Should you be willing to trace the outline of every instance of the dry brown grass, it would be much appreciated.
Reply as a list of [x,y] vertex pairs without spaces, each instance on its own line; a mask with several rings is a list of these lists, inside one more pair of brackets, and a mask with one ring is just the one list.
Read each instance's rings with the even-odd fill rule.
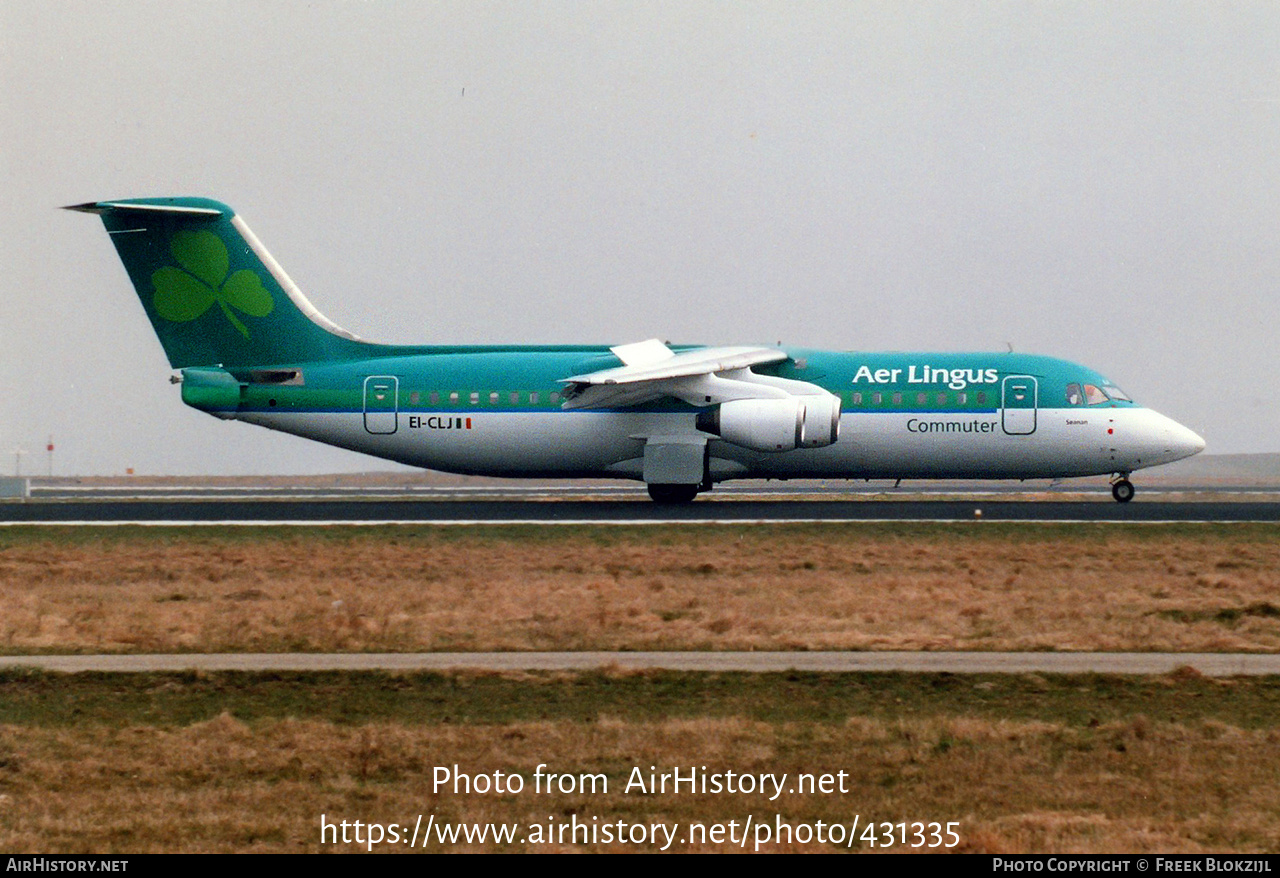
[[[1206,720],[1172,724],[1135,719],[1085,728],[1050,722],[953,718],[897,721],[853,717],[843,724],[765,723],[736,718],[634,722],[605,717],[589,724],[562,720],[490,726],[372,724],[350,727],[319,720],[274,720],[248,725],[226,715],[187,727],[0,727],[0,847],[13,852],[302,851],[319,849],[319,817],[412,825],[418,814],[434,814],[437,821],[517,821],[524,824],[580,820],[643,822],[772,820],[775,813],[792,822],[959,820],[962,850],[988,852],[1124,852],[1267,851],[1280,847],[1280,792],[1275,731],[1249,731]],[[759,795],[626,795],[621,793],[631,766],[691,766],[751,772],[850,772],[848,795],[784,795],[773,803]],[[510,796],[455,795],[431,789],[433,767],[457,763],[465,772],[518,772],[527,779],[524,793]],[[532,769],[543,761],[556,771],[606,773],[610,784],[608,795],[533,794]],[[551,851],[571,846],[515,845],[513,849]],[[822,848],[793,844],[783,849]]]
[[321,534],[304,528],[162,533],[138,530],[80,535],[45,531],[10,532],[0,539],[0,650],[12,653],[36,651],[340,651],[670,649],[898,649],[1275,651],[1280,648],[1280,544],[1275,527],[1118,527],[878,526],[854,524],[825,527],[457,530],[400,528],[355,529]]

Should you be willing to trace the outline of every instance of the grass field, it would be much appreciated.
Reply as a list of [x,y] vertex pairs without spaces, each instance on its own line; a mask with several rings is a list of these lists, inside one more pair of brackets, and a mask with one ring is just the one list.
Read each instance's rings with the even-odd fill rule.
[[[985,852],[1268,851],[1280,845],[1279,681],[1267,679],[1212,681],[1188,674],[1141,680],[1101,677],[957,677],[945,675],[529,674],[46,675],[10,672],[0,675],[0,846],[14,852],[319,851],[321,813],[329,819],[412,826],[418,813],[443,821],[517,822],[520,834],[509,844],[428,844],[425,850],[494,849],[543,851],[653,849],[662,845],[521,842],[531,827],[571,821],[679,824],[681,833],[670,849],[738,849],[738,844],[687,839],[688,824],[784,820],[790,823],[957,821],[960,850]],[[847,793],[719,794],[623,792],[633,769],[664,771],[694,766],[713,772],[847,774]],[[519,774],[526,788],[518,795],[469,794],[434,788],[435,769],[456,766],[465,774]],[[603,774],[609,791],[534,793],[534,771],[540,762],[558,774]],[[764,850],[827,849],[832,845],[793,840]],[[858,839],[852,850],[879,850]]]
[[[961,851],[1270,851],[1280,846],[1280,678],[1209,680],[1188,672],[1162,677],[630,673],[516,674],[217,674],[64,675],[0,671],[0,847],[18,852],[319,851],[321,818],[410,827],[415,819],[519,825],[511,842],[430,842],[425,850],[628,850],[637,844],[530,840],[570,821],[680,826],[673,850],[740,849],[735,840],[693,838],[689,826],[782,820],[793,825],[957,821]],[[530,649],[1137,649],[1274,651],[1280,643],[1280,530],[1273,526],[966,525],[850,524],[748,528],[689,527],[13,529],[0,530],[0,650],[8,652]],[[715,772],[846,774],[847,793],[644,794],[622,791],[632,772],[695,767]],[[520,794],[454,794],[433,788],[435,770],[456,764],[467,774],[516,774],[527,786]],[[565,775],[601,774],[609,792],[532,793],[538,763]],[[833,844],[794,838],[763,850],[830,849]],[[862,835],[847,849],[875,851]]]
[[1273,525],[1140,525],[854,524],[748,527],[290,528],[73,529],[9,528],[0,533],[0,652],[365,651],[690,649],[871,649],[1275,651],[1280,648],[1280,529]]

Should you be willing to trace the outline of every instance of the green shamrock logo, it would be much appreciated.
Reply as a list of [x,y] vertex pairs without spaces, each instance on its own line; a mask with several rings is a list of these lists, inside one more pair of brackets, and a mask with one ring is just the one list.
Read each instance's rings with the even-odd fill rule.
[[170,247],[171,254],[180,267],[166,266],[153,273],[152,280],[155,287],[154,306],[160,317],[173,322],[187,322],[200,317],[216,303],[233,326],[248,340],[249,331],[232,309],[254,317],[262,317],[274,311],[274,301],[257,274],[253,270],[243,269],[229,275],[229,254],[226,246],[217,235],[209,231],[179,231],[173,236]]

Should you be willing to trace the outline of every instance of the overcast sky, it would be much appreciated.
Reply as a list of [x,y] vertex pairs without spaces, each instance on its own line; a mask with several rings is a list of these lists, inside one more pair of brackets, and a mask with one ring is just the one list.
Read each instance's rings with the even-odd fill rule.
[[54,208],[91,199],[202,194],[231,203],[324,314],[365,338],[401,342],[622,343],[656,337],[699,343],[784,343],[845,350],[1020,350],[1064,357],[1101,370],[1137,399],[1201,432],[1213,454],[1280,450],[1280,4],[1183,2],[486,3],[364,2],[0,2],[0,342],[0,472],[13,472],[13,449],[28,449],[23,471],[45,472],[44,442],[54,435],[57,474],[297,473],[391,468],[381,461],[203,415],[182,405],[163,354],[99,221]]

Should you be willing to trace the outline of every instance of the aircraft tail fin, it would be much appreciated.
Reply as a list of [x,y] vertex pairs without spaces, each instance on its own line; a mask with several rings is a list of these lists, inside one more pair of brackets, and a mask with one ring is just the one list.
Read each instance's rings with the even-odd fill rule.
[[365,352],[372,346],[327,320],[303,295],[239,217],[225,204],[201,198],[149,198],[85,203],[66,208],[100,216],[173,368],[316,362]]

